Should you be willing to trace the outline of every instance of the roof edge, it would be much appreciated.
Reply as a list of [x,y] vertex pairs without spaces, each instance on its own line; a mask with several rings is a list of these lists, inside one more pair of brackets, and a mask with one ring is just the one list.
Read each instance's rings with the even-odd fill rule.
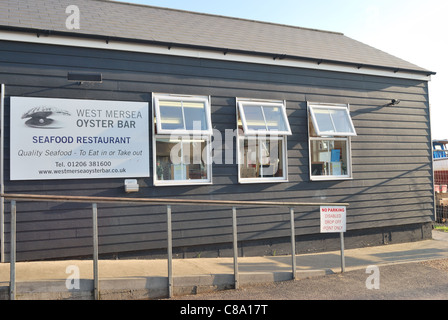
[[223,48],[189,45],[180,43],[174,43],[146,40],[137,40],[125,38],[67,32],[16,27],[8,27],[0,26],[0,40],[9,41],[78,47],[157,54],[228,61],[281,66],[350,73],[429,81],[431,76],[437,73],[426,70],[413,70],[371,65],[363,65],[347,62],[286,55],[282,54],[239,50]]
[[[421,74],[427,76],[435,75],[436,72],[425,70],[410,69],[367,64],[362,64],[351,62],[335,60],[315,58],[282,54],[283,53],[251,51],[218,47],[193,45],[181,43],[167,42],[152,40],[133,39],[111,36],[95,35],[76,32],[69,32],[20,27],[4,26],[0,26],[0,30],[19,32],[32,33],[39,37],[42,35],[47,36],[55,35],[56,36],[65,36],[73,38],[83,38],[101,40],[106,42],[113,41],[131,43],[152,45],[159,46],[164,46],[170,49],[174,47],[218,52],[224,55],[231,53],[250,55],[270,58],[274,60],[280,60],[287,59],[304,61],[314,63],[318,65],[325,63],[352,67],[359,69],[364,68],[376,69],[388,71],[395,73],[401,72]],[[106,1],[104,0],[95,0],[98,1]]]

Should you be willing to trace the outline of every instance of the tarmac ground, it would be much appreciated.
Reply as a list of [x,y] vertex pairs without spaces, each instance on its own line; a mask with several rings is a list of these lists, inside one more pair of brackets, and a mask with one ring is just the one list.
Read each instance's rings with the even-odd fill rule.
[[295,281],[287,281],[255,284],[236,290],[229,290],[182,296],[176,296],[168,300],[185,301],[239,301],[243,300],[250,301],[270,301],[269,306],[278,308],[277,301],[295,302],[300,301],[354,301],[379,300],[383,301],[412,300],[431,300],[448,301],[448,259],[439,259],[417,262],[401,263],[382,265],[376,269],[377,281],[376,287],[373,278],[373,269],[358,269],[345,272],[312,277]]
[[[384,269],[399,264],[402,271],[409,270],[410,263],[415,267],[412,278],[416,281],[420,281],[415,290],[431,280],[425,272],[424,262],[430,262],[437,266],[437,262],[448,258],[448,233],[433,230],[433,239],[415,242],[345,250],[345,272],[341,275],[341,251],[296,255],[296,279],[301,279],[306,281],[286,281],[292,279],[292,256],[238,257],[239,285],[245,290],[228,290],[225,294],[247,292],[249,287],[268,286],[275,283],[280,284],[277,299],[320,299],[325,298],[338,299],[414,299],[408,295],[385,296],[383,291],[367,290],[375,295],[361,296],[351,289],[341,290],[352,294],[347,296],[332,295],[324,285],[322,297],[307,295],[298,296],[279,294],[286,291],[280,286],[288,286],[289,293],[294,285],[304,285],[312,281],[335,281],[339,279],[339,286],[352,276],[362,279],[363,289],[365,294],[366,271],[368,266],[381,267],[381,280],[387,279]],[[16,262],[16,300],[93,300],[93,262],[89,260],[62,260],[64,261]],[[99,260],[99,287],[101,300],[134,300],[163,299],[168,297],[168,271],[167,260]],[[212,293],[234,287],[234,271],[233,258],[195,258],[173,260],[173,299],[191,298],[195,296],[213,299]],[[1,263],[0,268],[0,300],[9,300],[9,286],[10,268],[9,263]],[[265,295],[227,296],[231,299],[249,299],[257,297],[261,299],[276,299],[276,296],[266,295],[267,290],[262,290]],[[441,292],[432,294],[428,292],[427,296],[413,296],[417,299],[422,298],[447,297]],[[314,282],[313,286],[318,286],[318,282]]]

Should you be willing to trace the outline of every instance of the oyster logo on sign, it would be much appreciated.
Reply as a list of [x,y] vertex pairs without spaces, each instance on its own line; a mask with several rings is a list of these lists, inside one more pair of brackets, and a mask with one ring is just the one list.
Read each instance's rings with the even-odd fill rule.
[[59,116],[71,116],[70,112],[60,109],[53,107],[43,106],[39,106],[31,109],[22,115],[21,119],[29,119],[24,123],[29,127],[35,128],[54,129],[58,129],[63,127],[63,122],[59,120]]

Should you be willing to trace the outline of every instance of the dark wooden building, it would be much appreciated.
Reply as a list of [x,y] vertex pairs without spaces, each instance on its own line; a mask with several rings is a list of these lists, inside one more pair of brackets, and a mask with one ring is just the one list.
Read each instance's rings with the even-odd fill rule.
[[[347,214],[346,248],[430,239],[434,205],[428,85],[432,72],[337,33],[248,20],[101,0],[40,0],[30,1],[0,0],[0,83],[4,85],[4,172],[2,178],[5,193],[152,198],[291,201],[300,202],[348,202]],[[63,203],[19,202],[17,222],[17,260],[51,259],[90,256],[92,241],[91,209],[88,205]],[[99,205],[99,249],[101,257],[158,256],[166,251],[166,210],[164,206],[122,205]],[[196,206],[173,206],[173,247],[177,256],[223,256],[231,253],[231,212],[228,208]],[[281,254],[289,249],[289,217],[287,209],[258,208],[238,208],[238,240],[242,255]],[[296,215],[297,252],[319,251],[338,248],[338,235],[320,234],[319,208],[297,208]],[[6,201],[2,221],[4,255],[8,256],[10,207]],[[128,179],[137,179],[138,192],[126,193],[124,183]]]

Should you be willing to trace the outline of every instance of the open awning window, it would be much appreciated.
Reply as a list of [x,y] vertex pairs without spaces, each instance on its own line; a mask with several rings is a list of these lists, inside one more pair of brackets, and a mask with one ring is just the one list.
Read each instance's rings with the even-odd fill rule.
[[260,134],[292,135],[287,117],[284,103],[280,102],[279,103],[250,101],[239,101],[238,104],[240,118],[245,135]]
[[170,134],[174,133],[179,134],[206,134],[211,135],[212,133],[209,97],[188,97],[165,95],[167,96],[156,96],[154,100],[155,106],[155,112],[157,131],[158,134]]
[[309,105],[309,109],[311,117],[315,132],[319,136],[355,136],[357,135],[351,118],[347,106],[321,105]]

